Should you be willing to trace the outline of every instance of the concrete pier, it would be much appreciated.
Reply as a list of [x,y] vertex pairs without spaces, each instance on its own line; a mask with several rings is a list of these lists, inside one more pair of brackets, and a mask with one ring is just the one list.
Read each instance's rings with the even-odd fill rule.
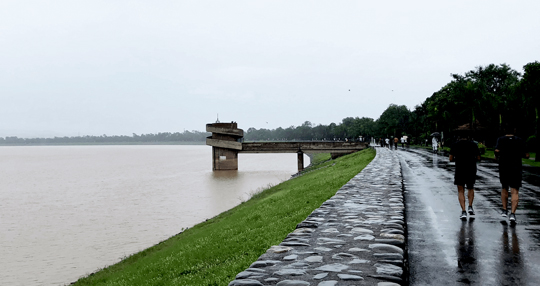
[[213,147],[212,158],[212,166],[213,170],[238,170],[238,153],[242,148],[242,143],[240,142],[243,137],[243,130],[237,128],[237,123],[215,123],[213,124],[207,124],[206,128],[207,132],[212,132],[212,136],[207,138],[206,143]]
[[304,153],[302,151],[298,151],[297,153],[298,157],[297,156],[298,160],[297,159],[298,163],[298,171],[300,172],[304,170],[304,155],[303,157]]

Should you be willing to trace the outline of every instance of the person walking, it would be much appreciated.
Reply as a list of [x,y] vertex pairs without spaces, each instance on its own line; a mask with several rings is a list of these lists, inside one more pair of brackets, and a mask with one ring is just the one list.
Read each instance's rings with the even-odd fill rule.
[[438,143],[437,139],[434,136],[432,139],[432,144],[433,152],[436,153],[437,153]]
[[399,139],[396,137],[393,139],[394,143],[394,149],[397,150],[398,146]]
[[[455,170],[454,185],[457,185],[458,193],[458,200],[462,210],[460,217],[460,219],[465,220],[467,219],[467,210],[470,217],[476,215],[473,208],[474,192],[474,186],[476,179],[477,168],[476,163],[481,159],[479,150],[477,145],[466,137],[460,137],[458,141],[453,145],[450,151],[449,160],[451,162],[455,162]],[[468,210],[465,209],[465,187],[468,191]]]
[[389,138],[385,138],[385,143],[387,147],[391,149],[390,141]]
[[495,156],[499,163],[499,177],[502,188],[501,192],[502,208],[501,216],[505,218],[508,217],[507,203],[508,203],[509,188],[511,192],[511,212],[509,218],[510,222],[516,222],[515,212],[516,212],[519,200],[519,189],[522,185],[522,158],[529,158],[529,154],[526,150],[526,146],[524,140],[519,137],[515,136],[515,128],[509,127],[505,130],[506,135],[498,138],[495,148]]

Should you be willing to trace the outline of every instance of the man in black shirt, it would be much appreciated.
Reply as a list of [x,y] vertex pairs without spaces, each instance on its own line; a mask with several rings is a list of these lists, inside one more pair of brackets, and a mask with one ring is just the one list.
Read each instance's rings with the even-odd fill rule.
[[516,222],[515,212],[517,208],[519,199],[519,189],[522,184],[522,158],[529,158],[529,153],[526,152],[526,146],[524,140],[514,135],[514,128],[508,128],[505,135],[497,139],[497,143],[495,147],[495,156],[499,162],[499,175],[502,188],[501,194],[502,206],[502,212],[501,214],[504,218],[508,216],[507,206],[508,198],[508,190],[511,189],[511,213],[508,219],[512,222]]
[[478,145],[471,141],[466,137],[462,137],[451,147],[449,159],[451,163],[455,161],[455,177],[454,184],[457,185],[458,191],[458,198],[462,211],[460,218],[463,220],[467,220],[467,213],[465,210],[465,186],[468,190],[468,199],[469,203],[468,210],[469,215],[475,215],[472,205],[474,198],[474,186],[476,179],[476,173],[477,171],[476,162],[481,160]]

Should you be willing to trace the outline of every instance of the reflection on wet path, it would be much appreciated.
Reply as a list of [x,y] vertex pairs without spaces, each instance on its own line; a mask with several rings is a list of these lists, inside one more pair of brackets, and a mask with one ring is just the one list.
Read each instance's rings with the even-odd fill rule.
[[[516,228],[505,224],[502,226],[501,245],[501,256],[499,261],[501,264],[499,268],[503,271],[503,275],[500,276],[501,280],[501,285],[524,285],[527,281],[521,279],[525,276],[523,272],[524,268],[522,264],[522,259],[520,251],[520,243],[516,232]],[[538,280],[534,282],[538,284]]]
[[410,285],[538,285],[540,280],[540,206],[539,187],[529,182],[528,178],[539,176],[533,173],[524,174],[524,185],[520,192],[520,205],[517,212],[518,225],[510,226],[499,214],[500,204],[500,189],[497,164],[493,162],[483,162],[478,165],[477,183],[475,187],[475,198],[474,205],[476,213],[476,219],[464,221],[459,220],[460,209],[457,197],[457,188],[453,184],[454,164],[449,162],[446,156],[438,155],[416,149],[400,150],[396,151],[400,157],[403,175],[407,209]]
[[461,223],[461,227],[457,236],[458,238],[456,246],[458,272],[463,276],[458,279],[458,282],[469,284],[473,283],[478,282],[477,259],[476,260],[477,255],[475,250],[475,240],[476,240],[474,232],[475,229],[473,223],[475,219],[469,219],[468,221],[464,221]]

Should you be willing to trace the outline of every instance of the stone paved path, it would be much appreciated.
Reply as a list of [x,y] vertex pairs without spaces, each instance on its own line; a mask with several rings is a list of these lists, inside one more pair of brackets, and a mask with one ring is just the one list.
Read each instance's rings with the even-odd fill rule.
[[377,154],[374,160],[362,171],[341,188],[334,196],[313,212],[279,245],[273,246],[246,270],[238,274],[228,286],[243,285],[258,286],[262,285],[295,286],[371,285],[384,286],[401,285],[405,284],[404,268],[406,264],[405,235],[405,210],[400,162],[395,152],[382,148],[377,148]]

